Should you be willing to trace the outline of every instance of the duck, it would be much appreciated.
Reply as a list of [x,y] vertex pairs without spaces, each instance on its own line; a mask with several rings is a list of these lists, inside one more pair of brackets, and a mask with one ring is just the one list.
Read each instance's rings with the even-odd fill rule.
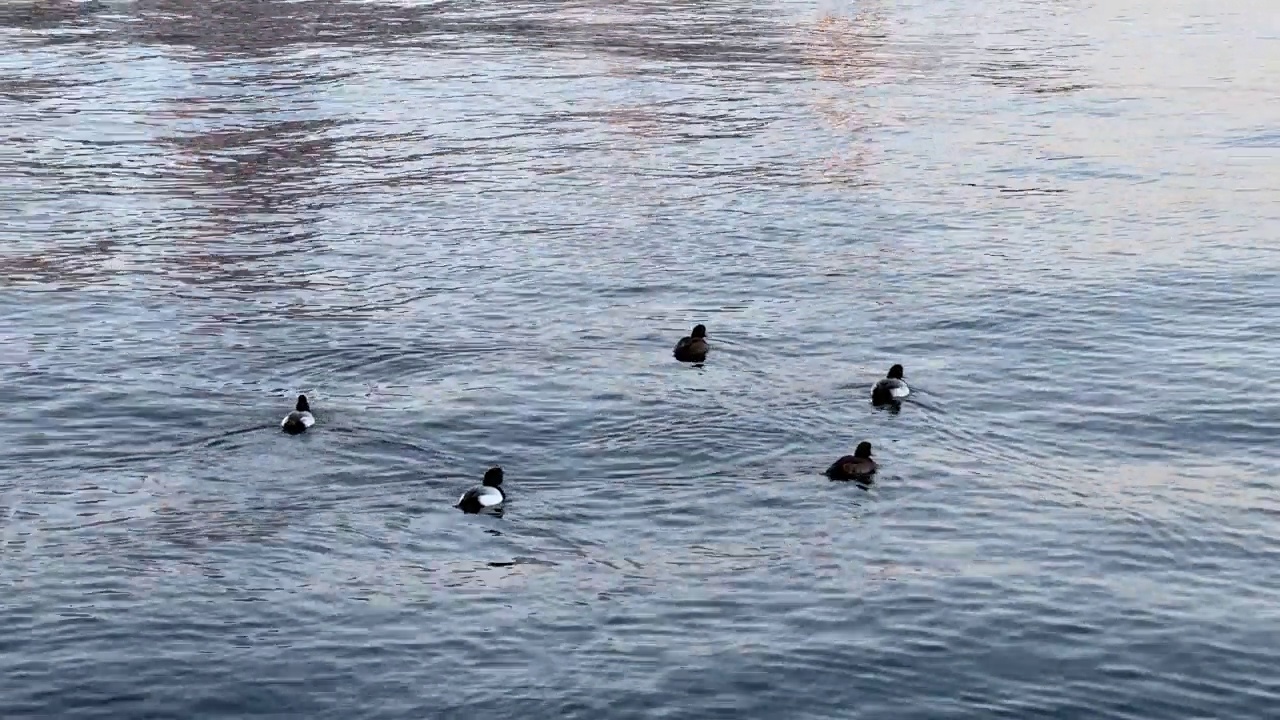
[[287,414],[281,422],[282,429],[289,434],[298,434],[304,432],[316,422],[310,410],[309,402],[305,395],[300,394],[297,398],[295,410]]
[[831,480],[865,480],[875,473],[877,466],[876,461],[871,457],[872,447],[870,442],[863,441],[856,448],[854,454],[841,457],[827,469],[826,474]]
[[903,366],[895,363],[889,370],[887,376],[881,379],[872,388],[872,404],[881,405],[896,403],[910,394],[910,388],[903,379]]
[[499,510],[506,499],[501,487],[504,475],[503,468],[495,466],[486,471],[481,484],[473,487],[464,492],[455,506],[466,513],[476,513]]
[[673,353],[676,359],[682,362],[704,362],[708,349],[708,344],[706,340],[706,328],[702,323],[694,326],[689,336],[681,338],[675,346]]

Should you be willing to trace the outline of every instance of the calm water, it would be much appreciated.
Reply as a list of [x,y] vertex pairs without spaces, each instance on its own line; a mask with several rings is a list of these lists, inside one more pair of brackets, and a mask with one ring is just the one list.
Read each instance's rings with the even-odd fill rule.
[[[1280,702],[1280,347],[1280,16],[1264,3],[1193,0],[867,0],[863,2],[295,2],[140,0],[136,2],[4,2],[0,16],[0,711],[2,718],[1130,718],[1270,718]],[[507,468],[505,518],[466,517],[449,506],[491,463]],[[828,482],[818,473],[865,438],[883,463],[874,488]],[[871,409],[867,390],[896,361],[917,390],[898,415]],[[697,321],[709,325],[714,351],[701,370],[673,362],[669,349]],[[311,434],[288,438],[276,426],[299,391],[311,395],[320,422]]]

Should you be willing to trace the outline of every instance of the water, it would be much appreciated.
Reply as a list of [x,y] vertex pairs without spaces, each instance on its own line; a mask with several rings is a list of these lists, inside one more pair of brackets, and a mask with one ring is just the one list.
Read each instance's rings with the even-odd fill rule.
[[[1263,5],[1189,0],[796,3],[666,2],[357,3],[142,0],[0,4],[0,548],[0,716],[80,718],[1266,718],[1280,699],[1280,513],[1276,341],[1280,326],[1280,24]],[[507,468],[508,510],[503,518],[464,516],[449,505],[493,463]],[[819,472],[866,438],[883,464],[873,488],[827,482]],[[915,390],[900,414],[871,409],[868,388],[897,361]],[[696,321],[708,324],[714,350],[702,369],[673,362],[669,349]],[[296,392],[310,394],[320,423],[301,438],[277,429]]]

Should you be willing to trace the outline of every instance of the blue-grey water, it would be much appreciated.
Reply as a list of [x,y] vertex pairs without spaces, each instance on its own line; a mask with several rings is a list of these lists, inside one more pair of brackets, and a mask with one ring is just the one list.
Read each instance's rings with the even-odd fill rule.
[[[1203,0],[941,0],[637,2],[19,1],[0,5],[0,718],[845,718],[1266,719],[1280,704],[1280,16],[1268,4]],[[450,506],[493,463],[507,469],[508,506],[503,517],[466,516]],[[871,488],[826,481],[820,471],[863,439],[872,442],[882,467]],[[867,391],[897,361],[915,390],[899,413],[872,409]],[[702,369],[674,362],[670,347],[697,321],[708,324],[713,351]],[[311,396],[319,424],[296,438],[277,427],[298,392]]]

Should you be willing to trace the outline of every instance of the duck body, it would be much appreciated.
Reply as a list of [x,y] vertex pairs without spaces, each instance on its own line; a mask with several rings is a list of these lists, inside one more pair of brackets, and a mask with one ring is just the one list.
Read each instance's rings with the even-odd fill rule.
[[675,346],[673,354],[676,359],[682,362],[704,362],[709,348],[706,338],[706,329],[704,325],[698,324],[693,329],[690,335],[679,340]]
[[314,417],[310,411],[309,403],[305,395],[299,395],[294,410],[287,414],[281,422],[282,429],[289,434],[300,434],[316,423]]
[[910,389],[903,377],[903,369],[901,365],[895,364],[890,370],[886,377],[879,380],[872,388],[872,402],[876,405],[890,404],[899,402],[910,394]]
[[500,486],[503,479],[503,472],[501,468],[495,467],[487,471],[481,484],[465,491],[454,506],[466,513],[473,514],[500,510],[505,500],[505,495]]
[[825,474],[832,480],[849,481],[849,480],[864,481],[868,480],[877,471],[877,463],[871,456],[871,444],[865,441],[860,443],[854,454],[844,456],[835,461],[827,470]]

